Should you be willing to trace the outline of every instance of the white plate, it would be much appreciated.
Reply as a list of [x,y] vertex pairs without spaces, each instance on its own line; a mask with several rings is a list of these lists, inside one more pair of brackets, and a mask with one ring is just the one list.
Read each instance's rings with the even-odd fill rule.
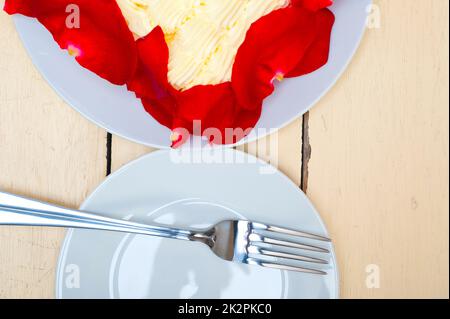
[[[142,144],[160,148],[170,147],[169,130],[161,125],[145,112],[139,100],[135,98],[133,93],[128,92],[125,87],[114,86],[89,71],[82,68],[71,58],[59,48],[45,28],[35,20],[16,15],[15,20],[17,29],[34,63],[50,84],[64,100],[91,121],[113,133]],[[365,27],[366,11],[372,0],[336,0],[332,9],[336,17],[336,22],[333,30],[329,63],[321,69],[307,76],[283,81],[274,94],[265,103],[262,115],[252,134],[240,142],[252,141],[286,125],[305,112],[323,96],[336,81],[347,65],[354,53],[359,43]]]
[[[333,252],[329,264],[320,266],[329,273],[325,276],[289,272],[226,262],[216,257],[207,247],[197,243],[97,231],[81,230],[70,230],[61,251],[57,273],[56,294],[58,298],[338,298],[338,277],[332,244],[324,244]],[[183,163],[176,155],[175,151],[159,151],[141,158],[129,164],[111,176],[86,200],[81,209],[119,218],[181,226],[196,227],[208,226],[226,218],[242,218],[300,229],[326,236],[327,232],[319,216],[301,190],[285,176],[271,167],[253,157],[227,148],[215,152],[210,158],[210,164]],[[192,151],[195,156],[209,152]]]

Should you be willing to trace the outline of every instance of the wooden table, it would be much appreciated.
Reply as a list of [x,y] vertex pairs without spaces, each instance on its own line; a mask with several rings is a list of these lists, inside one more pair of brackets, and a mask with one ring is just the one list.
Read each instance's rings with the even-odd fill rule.
[[[449,70],[448,0],[375,0],[381,19],[379,28],[369,29],[351,65],[331,92],[306,115],[279,132],[279,166],[295,183],[304,189],[325,220],[335,241],[341,276],[341,294],[343,298],[449,297],[449,170],[449,106],[448,76]],[[90,123],[63,102],[36,71],[18,38],[10,17],[0,13],[0,189],[76,208],[90,192],[105,179],[108,165],[115,171],[125,163],[151,150],[113,136],[110,150],[107,145],[107,132]],[[52,229],[0,227],[0,297],[53,297],[56,261],[65,231]],[[270,160],[274,150],[267,154],[261,142],[244,147],[248,151]]]

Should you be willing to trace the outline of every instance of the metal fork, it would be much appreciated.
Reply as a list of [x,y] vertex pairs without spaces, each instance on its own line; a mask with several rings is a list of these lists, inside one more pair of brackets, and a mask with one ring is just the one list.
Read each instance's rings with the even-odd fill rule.
[[[331,242],[328,238],[306,232],[244,220],[228,220],[222,221],[208,229],[187,230],[139,223],[105,217],[76,210],[69,209],[15,195],[0,192],[0,225],[61,227],[102,230],[138,234],[204,243],[219,257],[227,261],[260,266],[277,269],[323,275],[327,272],[318,268],[319,264],[328,264],[330,251],[322,245],[316,245],[315,242]],[[310,251],[309,255],[304,253]]]

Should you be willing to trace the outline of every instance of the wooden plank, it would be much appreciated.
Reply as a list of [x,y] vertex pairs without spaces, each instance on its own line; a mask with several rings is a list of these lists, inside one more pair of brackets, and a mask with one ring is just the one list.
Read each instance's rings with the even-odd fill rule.
[[[298,185],[301,183],[301,158],[302,154],[301,150],[302,136],[302,120],[298,119],[279,132],[253,143],[237,147],[237,149],[250,153],[257,156],[262,159],[271,163],[290,177],[292,181]],[[115,171],[124,165],[137,158],[155,150],[151,148],[133,143],[114,135],[112,142],[112,171]]]
[[[0,43],[0,90],[0,188],[6,191],[36,198],[76,208],[105,176],[106,160],[106,133],[88,122],[64,103],[60,99],[46,83],[33,66],[20,41],[9,16],[0,12]],[[64,230],[41,228],[28,228],[0,227],[0,298],[50,298],[54,296],[54,284],[57,259],[64,234]]]
[[[301,182],[301,144],[302,120],[298,119],[288,126],[279,132],[253,143],[237,147],[237,149],[250,153],[266,161],[270,162],[277,167],[293,180],[299,186]],[[115,171],[127,163],[147,153],[154,151],[154,149],[136,144],[119,137],[114,136],[112,144],[112,171]]]
[[295,184],[300,186],[301,182],[302,152],[302,118],[299,118],[284,128],[269,136],[245,145],[237,147],[237,149],[256,156],[272,164],[289,177]]
[[[449,2],[444,0],[419,1],[403,0],[377,0],[377,4],[381,14],[381,28],[369,30],[357,55],[341,81],[310,113],[309,132],[312,154],[309,164],[308,194],[322,214],[335,240],[341,275],[342,297],[407,297],[435,297],[448,298],[449,294],[449,223],[448,118],[449,114],[448,75]],[[380,281],[377,289],[376,276],[378,272]]]
[[155,151],[155,149],[145,146],[134,143],[122,138],[117,136],[113,136],[112,141],[112,151],[111,164],[112,172],[116,171],[124,165],[148,153]]

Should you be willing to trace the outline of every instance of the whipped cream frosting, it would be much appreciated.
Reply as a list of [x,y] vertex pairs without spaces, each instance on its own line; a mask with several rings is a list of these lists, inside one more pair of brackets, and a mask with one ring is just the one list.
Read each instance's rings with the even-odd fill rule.
[[245,40],[245,36],[252,23],[273,11],[287,6],[291,0],[116,0],[131,30],[137,38],[144,37],[159,25],[164,31],[169,49],[169,69],[168,78],[170,83],[177,89],[185,90],[197,85],[219,84],[231,80],[232,69],[238,49]]

